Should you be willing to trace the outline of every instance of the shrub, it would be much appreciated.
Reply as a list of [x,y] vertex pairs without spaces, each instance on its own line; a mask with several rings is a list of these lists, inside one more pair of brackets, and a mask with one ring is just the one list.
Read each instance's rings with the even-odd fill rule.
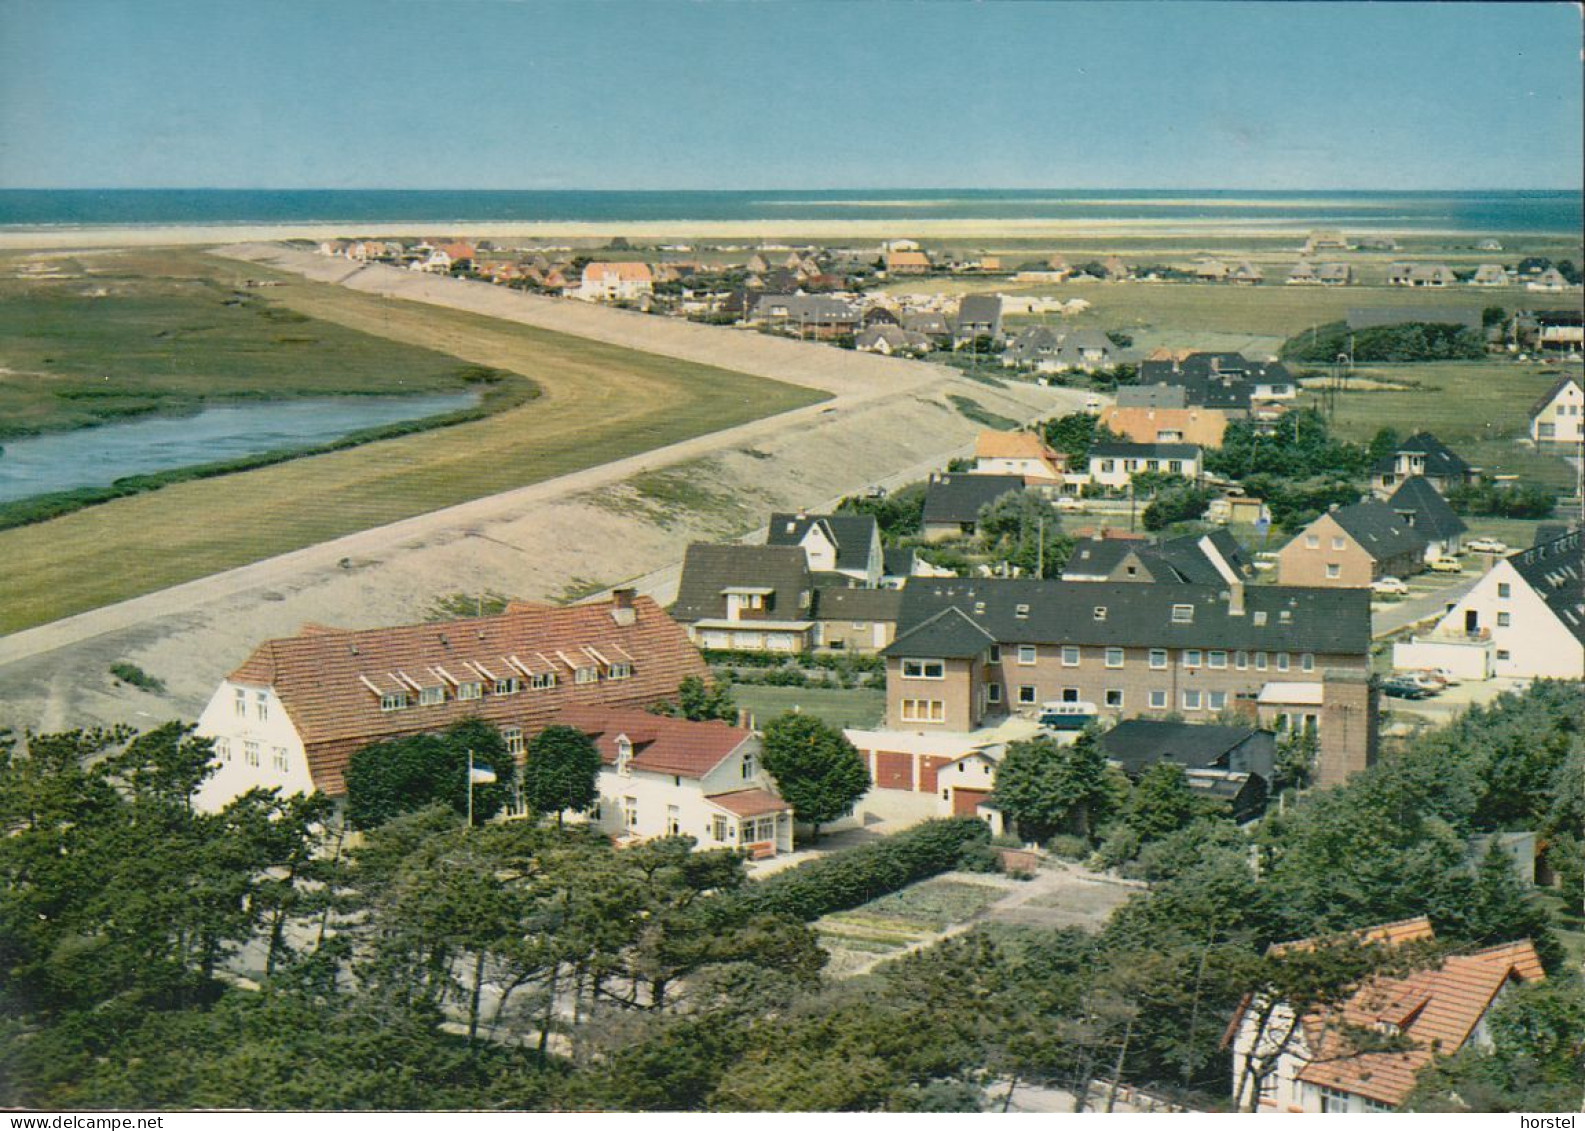
[[153,693],[161,693],[165,691],[165,685],[163,681],[147,673],[137,665],[124,661],[111,664],[110,673],[121,681],[145,691]]
[[961,866],[967,853],[987,845],[990,835],[985,823],[971,818],[954,818],[929,821],[877,842],[827,856],[771,876],[747,888],[741,897],[751,914],[780,913],[804,922],[857,906],[918,881]]
[[1090,855],[1090,846],[1086,838],[1060,833],[1049,838],[1044,846],[1052,855],[1069,860],[1084,860]]

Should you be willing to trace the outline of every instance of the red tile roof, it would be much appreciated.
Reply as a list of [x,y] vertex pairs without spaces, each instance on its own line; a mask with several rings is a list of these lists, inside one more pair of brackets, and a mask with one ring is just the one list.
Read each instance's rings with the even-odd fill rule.
[[652,274],[649,267],[643,262],[591,262],[584,267],[583,277],[586,282],[609,280],[641,282],[652,281]]
[[771,791],[760,789],[749,789],[707,796],[707,800],[740,817],[753,817],[769,813],[790,812],[793,807]]
[[[618,623],[615,601],[564,608],[516,603],[499,615],[437,623],[354,631],[308,626],[298,636],[264,642],[229,678],[233,683],[274,689],[305,746],[312,778],[317,789],[332,795],[344,794],[343,770],[352,753],[370,742],[439,730],[470,716],[535,733],[568,707],[641,708],[673,695],[683,676],[707,677],[708,669],[684,630],[647,597],[633,599],[631,623]],[[380,707],[383,693],[403,693],[416,702],[419,687],[444,688],[444,702],[386,711]],[[557,675],[554,687],[495,695],[494,681],[549,674]],[[457,684],[482,682],[481,698],[458,700]],[[598,668],[600,679],[576,684],[574,670],[580,667]],[[631,664],[628,678],[607,679],[612,664]]]
[[632,745],[632,768],[699,779],[710,772],[753,735],[752,731],[720,722],[699,722],[656,715],[644,710],[577,707],[564,710],[555,718],[554,723],[575,727],[594,738],[604,764],[615,765],[617,761],[617,739],[625,736]]

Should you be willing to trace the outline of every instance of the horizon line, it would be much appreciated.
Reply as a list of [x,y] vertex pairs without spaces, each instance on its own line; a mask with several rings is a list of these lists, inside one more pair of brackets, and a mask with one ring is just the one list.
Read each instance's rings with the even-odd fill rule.
[[1231,185],[1150,186],[1128,185],[1092,186],[744,186],[725,188],[618,188],[589,186],[488,188],[461,186],[290,186],[261,185],[239,186],[194,185],[118,186],[100,185],[1,186],[0,192],[443,192],[502,192],[709,193],[778,192],[843,192],[864,193],[899,192],[1185,192],[1310,193],[1519,192],[1568,192],[1585,194],[1585,184],[1566,186],[1544,185],[1513,186],[1369,187],[1265,188]]

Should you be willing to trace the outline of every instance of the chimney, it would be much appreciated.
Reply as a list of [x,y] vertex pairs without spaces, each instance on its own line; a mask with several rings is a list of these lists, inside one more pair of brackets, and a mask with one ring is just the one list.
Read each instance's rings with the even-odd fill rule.
[[1230,616],[1244,616],[1246,611],[1245,600],[1245,585],[1243,580],[1222,554],[1209,536],[1203,536],[1196,545],[1227,583],[1229,596],[1228,611]]
[[634,599],[637,591],[632,588],[619,588],[612,591],[611,617],[618,626],[632,626],[636,620],[636,613],[634,609]]

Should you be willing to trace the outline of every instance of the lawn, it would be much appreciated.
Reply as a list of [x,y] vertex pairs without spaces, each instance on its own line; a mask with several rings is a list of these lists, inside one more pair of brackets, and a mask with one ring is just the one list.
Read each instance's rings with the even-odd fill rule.
[[478,421],[214,479],[182,483],[38,524],[0,532],[0,557],[8,567],[0,607],[0,632],[17,630],[326,540],[600,464],[819,401],[825,394],[805,388],[434,306],[391,300],[285,276],[249,264],[248,274],[288,281],[269,290],[271,300],[312,320],[355,332],[383,355],[394,343],[421,356],[445,355],[447,366],[483,365],[528,377],[541,389],[541,398]]
[[882,719],[885,711],[885,693],[878,689],[806,688],[751,685],[733,685],[732,692],[736,704],[750,711],[760,725],[785,712],[798,709],[835,726],[857,728],[873,727]]

